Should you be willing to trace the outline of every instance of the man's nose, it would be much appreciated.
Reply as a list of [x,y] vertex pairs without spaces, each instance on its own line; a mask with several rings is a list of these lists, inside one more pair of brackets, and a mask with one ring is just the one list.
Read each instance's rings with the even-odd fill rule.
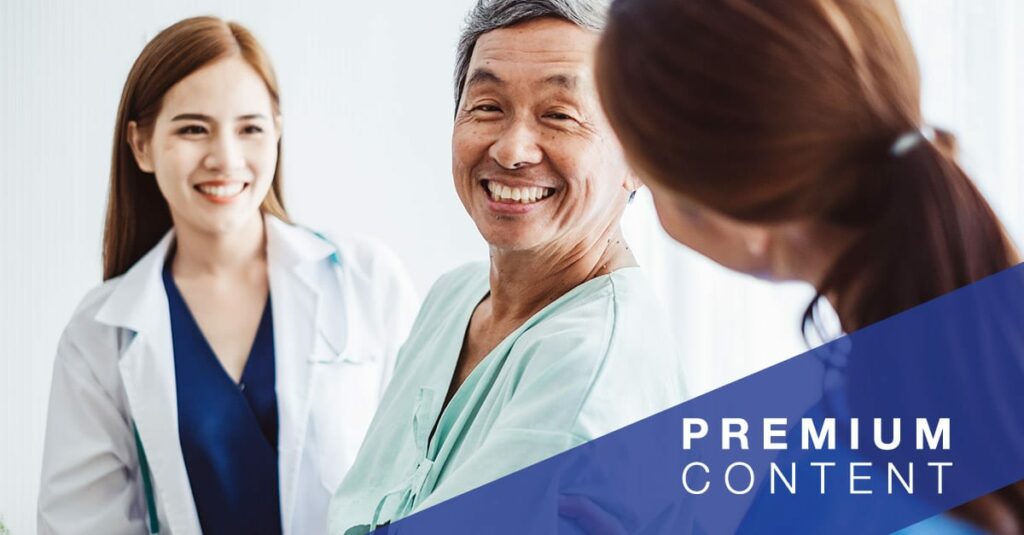
[[208,169],[225,173],[244,167],[245,163],[241,142],[236,136],[227,133],[215,136],[211,144],[206,158],[204,164]]
[[496,141],[491,146],[489,150],[489,156],[503,168],[511,170],[521,168],[540,163],[543,158],[543,152],[538,143],[538,134],[533,126],[521,120],[512,123],[504,130]]

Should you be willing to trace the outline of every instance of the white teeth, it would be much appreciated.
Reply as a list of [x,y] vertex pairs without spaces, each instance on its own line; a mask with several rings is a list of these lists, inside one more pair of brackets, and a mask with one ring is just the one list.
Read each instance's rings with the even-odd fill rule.
[[550,188],[540,187],[535,187],[513,188],[504,185],[498,184],[493,181],[488,181],[487,186],[491,198],[495,201],[511,201],[523,204],[527,204],[536,202],[552,194],[554,190]]
[[197,186],[197,189],[204,194],[211,196],[224,198],[236,196],[244,189],[245,184],[240,182],[234,182],[224,185],[217,185],[201,184]]

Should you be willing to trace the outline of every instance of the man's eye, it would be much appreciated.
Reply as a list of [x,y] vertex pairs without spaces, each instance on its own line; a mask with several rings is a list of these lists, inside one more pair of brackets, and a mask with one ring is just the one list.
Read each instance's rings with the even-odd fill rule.
[[551,112],[547,114],[546,113],[545,117],[556,120],[560,121],[569,120],[573,120],[572,116],[563,113],[555,112]]
[[482,104],[484,105],[479,105],[471,109],[470,111],[478,111],[486,113],[494,113],[502,111],[498,106],[491,104]]
[[189,125],[183,127],[178,130],[178,134],[183,135],[199,135],[204,134],[207,132],[206,128],[200,125]]
[[246,134],[258,134],[264,131],[262,127],[255,125],[249,125],[244,127],[242,131]]

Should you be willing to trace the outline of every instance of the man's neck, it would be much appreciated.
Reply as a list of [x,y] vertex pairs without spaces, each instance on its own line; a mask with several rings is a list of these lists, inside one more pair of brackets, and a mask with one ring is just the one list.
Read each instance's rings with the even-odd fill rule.
[[597,236],[593,236],[567,247],[552,246],[526,251],[508,251],[492,250],[491,262],[489,307],[493,322],[500,323],[524,321],[575,287],[596,277],[608,274],[620,268],[637,265],[636,261],[624,239],[617,224]]

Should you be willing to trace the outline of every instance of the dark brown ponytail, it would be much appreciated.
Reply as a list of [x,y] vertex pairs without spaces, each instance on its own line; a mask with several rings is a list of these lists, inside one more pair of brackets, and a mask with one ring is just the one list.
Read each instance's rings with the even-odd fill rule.
[[[941,129],[930,142],[923,134],[909,132],[914,146],[902,154],[893,154],[892,144],[877,146],[876,163],[863,166],[862,188],[824,214],[827,220],[862,229],[858,237],[838,259],[818,288],[818,296],[835,295],[835,306],[845,331],[850,332],[893,315],[1012,266],[1019,261],[1007,234],[988,204],[955,160],[955,138]],[[813,302],[805,314],[805,330],[815,319]]]

